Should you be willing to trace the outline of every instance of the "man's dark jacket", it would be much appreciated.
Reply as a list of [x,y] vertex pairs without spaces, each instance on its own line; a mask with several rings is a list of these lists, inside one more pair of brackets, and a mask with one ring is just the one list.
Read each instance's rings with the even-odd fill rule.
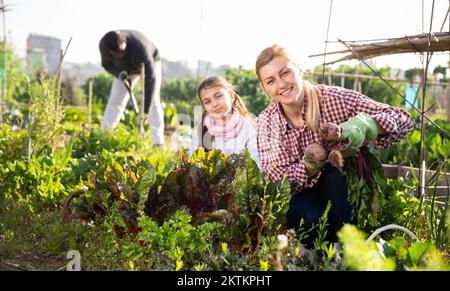
[[126,49],[123,57],[119,60],[114,60],[109,53],[105,45],[104,39],[102,38],[99,45],[102,61],[102,65],[107,72],[118,78],[121,71],[126,71],[130,75],[140,75],[141,63],[145,63],[145,105],[144,112],[148,113],[151,100],[155,93],[155,63],[160,60],[159,52],[155,45],[144,35],[138,31],[130,30],[119,30],[126,37],[127,41]]

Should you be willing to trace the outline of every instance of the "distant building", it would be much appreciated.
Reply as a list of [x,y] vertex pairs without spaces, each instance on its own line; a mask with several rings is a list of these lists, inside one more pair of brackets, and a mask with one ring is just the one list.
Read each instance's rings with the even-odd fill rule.
[[34,50],[27,51],[27,70],[30,72],[34,70],[41,70],[48,71],[48,68],[46,58],[46,52],[41,49],[32,49]]
[[188,67],[188,65],[187,61],[170,61],[164,58],[162,58],[162,80],[168,80],[183,77],[191,77],[193,74]]
[[197,77],[204,77],[209,76],[213,68],[213,64],[211,62],[203,60],[198,60],[197,69],[197,74],[196,72]]
[[57,71],[60,60],[61,54],[61,40],[57,38],[42,35],[34,34],[30,34],[27,39],[27,66],[30,71],[36,68],[41,68],[47,71],[53,76]]

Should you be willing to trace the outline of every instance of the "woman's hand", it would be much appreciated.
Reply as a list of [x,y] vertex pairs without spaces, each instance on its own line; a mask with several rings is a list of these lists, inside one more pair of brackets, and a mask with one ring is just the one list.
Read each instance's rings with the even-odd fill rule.
[[328,154],[324,147],[320,144],[318,143],[314,143],[309,145],[305,148],[304,156],[303,154],[302,160],[305,166],[307,172],[310,176],[315,174],[320,171],[320,170],[324,165],[326,163]]
[[341,137],[342,131],[341,127],[339,125],[329,122],[325,122],[327,123],[320,123],[320,135],[322,139],[330,143],[334,143],[339,141]]

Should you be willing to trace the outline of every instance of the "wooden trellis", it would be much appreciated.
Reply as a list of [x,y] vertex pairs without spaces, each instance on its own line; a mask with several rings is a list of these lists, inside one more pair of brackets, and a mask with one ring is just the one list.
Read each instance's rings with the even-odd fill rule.
[[[323,56],[323,80],[325,80],[325,66],[331,64],[338,62],[355,59],[362,62],[394,91],[413,107],[413,109],[419,112],[421,119],[420,132],[421,130],[420,147],[420,152],[419,185],[417,193],[419,197],[425,197],[425,177],[426,169],[424,157],[425,148],[424,144],[425,134],[425,128],[424,123],[425,119],[435,126],[445,139],[450,139],[450,133],[446,132],[425,114],[429,111],[424,106],[428,81],[427,78],[428,68],[433,52],[439,52],[450,51],[450,21],[449,24],[449,31],[445,32],[442,31],[450,11],[450,5],[443,23],[440,32],[432,32],[432,26],[434,15],[434,0],[432,4],[429,32],[417,35],[388,39],[384,41],[365,43],[367,41],[343,41],[339,39],[337,40],[347,48],[343,50],[331,52],[327,52],[328,36],[328,32],[330,25],[331,15],[333,4],[333,0],[331,0],[327,34],[324,53],[309,56],[312,57]],[[400,53],[420,53],[426,56],[422,77],[422,100],[420,109],[406,100],[407,99],[365,61],[366,59],[385,55],[399,54]],[[342,54],[347,52],[346,56],[330,62],[326,62],[326,55]],[[450,102],[448,102],[448,118],[450,122]],[[356,79],[355,85],[359,82]],[[450,89],[448,93],[450,98]]]
[[366,43],[362,43],[358,41],[339,41],[349,46],[351,50],[342,50],[311,55],[308,57],[316,57],[320,56],[347,53],[347,55],[334,61],[326,62],[325,65],[328,65],[343,61],[356,59],[358,60],[372,58],[384,55],[387,55],[403,53],[423,53],[428,51],[431,52],[442,52],[450,50],[450,36],[449,32],[436,32],[431,34],[431,39],[429,34],[422,34],[389,39],[387,41]]

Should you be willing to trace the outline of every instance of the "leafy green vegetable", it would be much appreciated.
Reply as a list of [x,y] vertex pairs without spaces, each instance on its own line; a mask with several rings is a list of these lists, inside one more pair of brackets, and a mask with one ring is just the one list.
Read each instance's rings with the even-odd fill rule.
[[365,228],[368,224],[373,226],[377,225],[378,214],[385,200],[378,183],[384,176],[383,168],[377,156],[376,150],[373,147],[370,146],[361,148],[355,157],[347,157],[344,170],[347,176],[347,180],[349,199],[353,209],[353,215],[356,219],[359,228]]

